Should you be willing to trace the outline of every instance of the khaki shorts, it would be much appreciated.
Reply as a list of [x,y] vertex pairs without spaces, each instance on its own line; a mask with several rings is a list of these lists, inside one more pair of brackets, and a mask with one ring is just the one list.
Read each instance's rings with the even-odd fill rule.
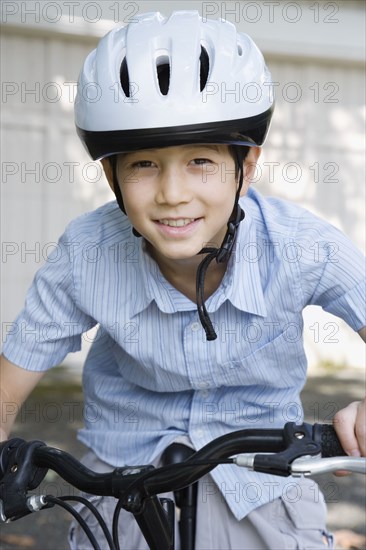
[[[287,498],[278,498],[256,509],[240,521],[236,520],[219,491],[207,491],[207,484],[213,487],[213,480],[208,474],[200,480],[198,490],[197,509],[196,550],[274,550],[297,549],[317,550],[333,547],[332,537],[326,530],[326,507],[321,494],[313,480],[303,479],[296,480],[298,487],[294,487],[294,480],[291,480],[291,485],[294,489],[293,497],[287,492]],[[120,519],[120,547],[124,550],[149,550],[147,545],[131,513],[121,510]],[[87,496],[96,507],[110,526],[117,499],[109,497]],[[88,550],[92,548],[81,528],[73,520],[69,534],[69,542],[71,550]],[[88,509],[81,505],[77,507],[90,527],[102,550],[109,548],[101,531]],[[82,460],[85,465],[95,471],[103,472],[113,469],[99,459],[90,451]],[[178,530],[176,525],[176,549],[180,550]],[[165,494],[168,498],[173,498],[171,494]],[[158,459],[155,465],[159,465]]]

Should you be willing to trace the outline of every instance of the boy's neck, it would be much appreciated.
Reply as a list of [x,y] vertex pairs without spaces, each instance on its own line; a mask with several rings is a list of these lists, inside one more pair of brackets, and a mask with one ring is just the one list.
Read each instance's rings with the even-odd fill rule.
[[[147,242],[147,251],[157,263],[165,279],[180,292],[189,298],[192,302],[196,303],[196,279],[197,269],[204,257],[204,254],[200,254],[192,258],[181,260],[170,260],[169,258],[161,257]],[[205,280],[205,300],[215,292],[221,283],[225,273],[227,264],[213,261],[207,270]]]

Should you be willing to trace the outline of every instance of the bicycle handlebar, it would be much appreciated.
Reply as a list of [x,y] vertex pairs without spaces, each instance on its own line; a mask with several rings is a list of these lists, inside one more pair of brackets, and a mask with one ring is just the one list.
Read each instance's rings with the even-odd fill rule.
[[[5,521],[17,519],[30,512],[45,507],[45,502],[40,498],[29,497],[28,491],[37,488],[50,468],[66,481],[79,490],[96,495],[113,496],[122,500],[124,508],[136,515],[141,511],[144,502],[161,493],[178,490],[196,481],[221,463],[230,462],[262,472],[283,476],[294,475],[308,475],[336,469],[347,469],[351,471],[366,473],[365,465],[366,459],[347,457],[329,465],[330,457],[340,457],[345,456],[333,427],[329,425],[287,423],[283,429],[250,429],[229,433],[212,441],[183,462],[162,467],[156,469],[152,466],[136,466],[116,468],[110,473],[95,473],[84,466],[69,454],[56,448],[48,447],[41,441],[26,442],[16,438],[0,444],[0,520]],[[320,457],[327,457],[325,461],[313,459]],[[327,463],[324,467],[318,465],[322,462]],[[315,468],[310,467],[312,463],[317,464]],[[248,455],[242,453],[257,453]]]
[[[22,470],[29,470],[31,464],[39,468],[37,475],[42,476],[43,468],[52,469],[66,481],[80,490],[98,495],[118,496],[124,491],[128,490],[129,486],[142,476],[142,471],[147,466],[135,466],[131,468],[116,468],[113,472],[102,474],[97,474],[88,469],[67,453],[58,449],[46,446],[43,442],[35,441],[28,443],[18,439],[13,439],[0,444],[0,479],[9,468],[18,468],[22,464]],[[186,470],[181,476],[175,467],[172,473],[170,467],[160,468],[154,471],[154,475],[148,477],[149,491],[163,492],[180,488],[181,483],[190,484],[209,471],[215,466],[208,463],[213,460],[218,461],[239,453],[254,452],[265,452],[279,453],[286,450],[288,446],[285,435],[285,429],[249,429],[230,433],[216,439],[195,453],[187,462],[191,464],[205,461],[206,464],[196,465],[189,474]],[[313,432],[310,437],[324,448],[323,434],[314,425]],[[309,430],[309,425],[303,425],[306,431],[301,432],[300,427],[296,427],[298,434],[297,441],[304,447],[304,438]],[[28,484],[28,488],[32,489],[39,485],[36,480],[31,487],[31,479],[25,478],[22,474],[20,482]],[[344,454],[342,450],[337,447],[336,454]],[[335,439],[332,431],[332,446]],[[327,446],[329,439],[329,435],[326,440]],[[278,475],[284,475],[283,471]],[[37,476],[33,475],[32,480]],[[19,479],[19,470],[17,475]]]

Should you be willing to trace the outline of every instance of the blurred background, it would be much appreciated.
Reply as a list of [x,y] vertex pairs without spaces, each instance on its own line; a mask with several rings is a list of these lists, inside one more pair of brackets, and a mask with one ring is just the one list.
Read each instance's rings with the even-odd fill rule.
[[[79,70],[85,57],[96,45],[100,37],[115,26],[132,22],[138,13],[159,10],[168,16],[174,9],[196,9],[206,18],[227,18],[241,30],[251,35],[263,52],[276,84],[276,107],[272,125],[253,184],[264,194],[275,195],[295,201],[339,227],[363,250],[365,245],[365,165],[364,161],[365,97],[364,63],[365,43],[365,5],[363,1],[311,2],[229,2],[177,0],[176,1],[80,2],[2,2],[1,69],[2,86],[1,133],[2,181],[1,185],[2,281],[1,314],[3,343],[10,324],[23,305],[25,293],[36,271],[45,260],[69,221],[78,215],[113,199],[98,163],[91,162],[76,135],[73,119],[73,104]],[[312,306],[305,311],[305,338],[310,368],[327,365],[362,367],[364,363],[364,349],[358,337],[340,320]],[[86,335],[83,351],[66,358],[65,364],[80,367],[92,336]]]

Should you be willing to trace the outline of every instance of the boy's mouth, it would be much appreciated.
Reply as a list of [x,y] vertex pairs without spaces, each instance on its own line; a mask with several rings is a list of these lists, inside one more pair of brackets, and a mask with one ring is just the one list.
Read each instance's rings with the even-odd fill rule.
[[185,218],[161,218],[154,221],[159,231],[165,236],[174,238],[183,237],[187,237],[193,234],[204,218],[200,217],[196,218]]
[[193,218],[180,218],[176,219],[162,219],[156,220],[159,222],[158,223],[172,227],[183,227],[195,221],[197,219]]

